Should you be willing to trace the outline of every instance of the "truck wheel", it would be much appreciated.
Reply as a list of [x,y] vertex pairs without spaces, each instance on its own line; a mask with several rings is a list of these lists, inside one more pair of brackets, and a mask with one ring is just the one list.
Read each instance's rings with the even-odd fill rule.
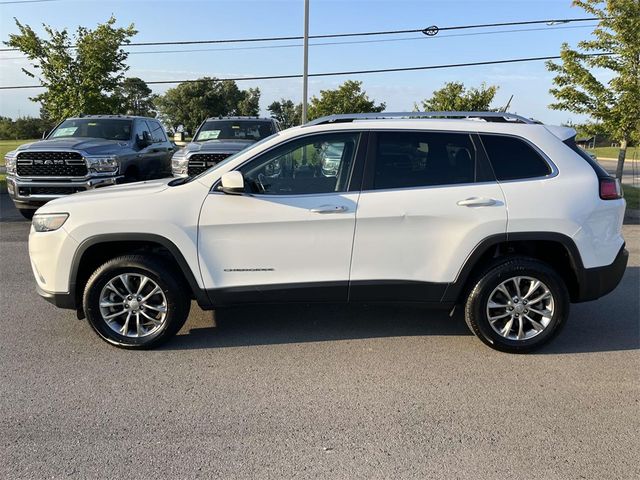
[[96,270],[89,279],[84,290],[83,303],[84,311],[90,324],[100,337],[109,343],[119,347],[133,349],[143,349],[155,347],[166,341],[178,332],[188,317],[191,302],[190,295],[179,282],[180,274],[158,257],[142,255],[125,255],[108,261]]
[[513,257],[508,260],[495,264],[484,271],[473,284],[465,306],[465,319],[469,327],[478,338],[491,347],[501,351],[516,353],[525,353],[540,347],[556,335],[565,323],[569,313],[570,300],[564,281],[553,269],[543,262],[528,257]]
[[130,167],[132,168],[128,168],[122,180],[122,183],[131,183],[138,182],[140,179],[138,170],[134,167]]
[[25,219],[32,220],[36,210],[34,209],[18,209],[19,212]]

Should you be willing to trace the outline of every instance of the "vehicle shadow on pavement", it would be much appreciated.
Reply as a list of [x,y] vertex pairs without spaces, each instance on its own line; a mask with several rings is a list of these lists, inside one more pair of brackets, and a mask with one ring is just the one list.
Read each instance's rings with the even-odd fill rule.
[[[170,350],[200,349],[345,340],[409,336],[471,336],[459,308],[451,318],[446,311],[436,311],[417,306],[321,304],[293,304],[232,307],[217,310],[215,314],[217,326],[202,327],[202,321],[190,328],[191,318],[182,333],[160,348]],[[572,305],[570,317],[562,332],[547,345],[532,354],[541,355],[635,350],[640,348],[640,267],[628,267],[622,282],[616,290],[602,299],[592,302]],[[211,313],[205,313],[211,322]]]
[[595,301],[571,305],[571,311],[569,319],[562,332],[536,354],[556,354],[635,350],[640,349],[640,267],[634,266],[628,266],[620,285],[612,292],[606,296]]
[[267,305],[223,308],[215,312],[217,327],[198,327],[188,329],[186,334],[179,335],[160,348],[172,350],[246,346],[361,339],[387,337],[437,335],[471,335],[460,315],[449,316],[447,311],[435,311],[413,306],[323,304],[297,304],[293,305]]
[[11,199],[8,194],[4,193],[0,193],[0,223],[17,222],[31,223],[23,217],[15,207]]

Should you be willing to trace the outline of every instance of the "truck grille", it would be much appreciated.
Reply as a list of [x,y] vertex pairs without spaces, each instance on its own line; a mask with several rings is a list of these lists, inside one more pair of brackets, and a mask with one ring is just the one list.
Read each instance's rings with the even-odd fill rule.
[[197,175],[232,155],[232,153],[208,153],[206,154],[194,154],[189,158],[188,171],[188,175],[191,176]]
[[83,177],[87,175],[87,167],[81,154],[77,152],[57,151],[55,152],[22,152],[18,154],[17,161],[17,176],[32,177]]
[[59,187],[19,187],[19,193],[21,196],[42,195],[66,195],[76,193],[81,191],[85,191],[85,187],[78,187],[74,186],[68,187],[63,186]]

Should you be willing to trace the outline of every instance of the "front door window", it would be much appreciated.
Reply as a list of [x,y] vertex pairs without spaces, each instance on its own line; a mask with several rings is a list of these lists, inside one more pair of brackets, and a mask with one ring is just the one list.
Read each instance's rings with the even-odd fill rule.
[[347,191],[359,138],[359,134],[354,132],[345,132],[310,136],[290,142],[259,157],[240,169],[243,174],[249,193],[268,195],[291,195],[318,194]]

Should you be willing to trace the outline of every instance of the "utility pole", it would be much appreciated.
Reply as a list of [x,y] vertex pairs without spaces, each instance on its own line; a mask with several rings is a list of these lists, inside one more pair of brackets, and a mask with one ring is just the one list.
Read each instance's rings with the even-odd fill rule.
[[304,35],[303,46],[304,54],[303,67],[303,81],[302,116],[301,123],[304,124],[307,122],[307,115],[308,83],[308,50],[309,28],[309,0],[304,0]]

